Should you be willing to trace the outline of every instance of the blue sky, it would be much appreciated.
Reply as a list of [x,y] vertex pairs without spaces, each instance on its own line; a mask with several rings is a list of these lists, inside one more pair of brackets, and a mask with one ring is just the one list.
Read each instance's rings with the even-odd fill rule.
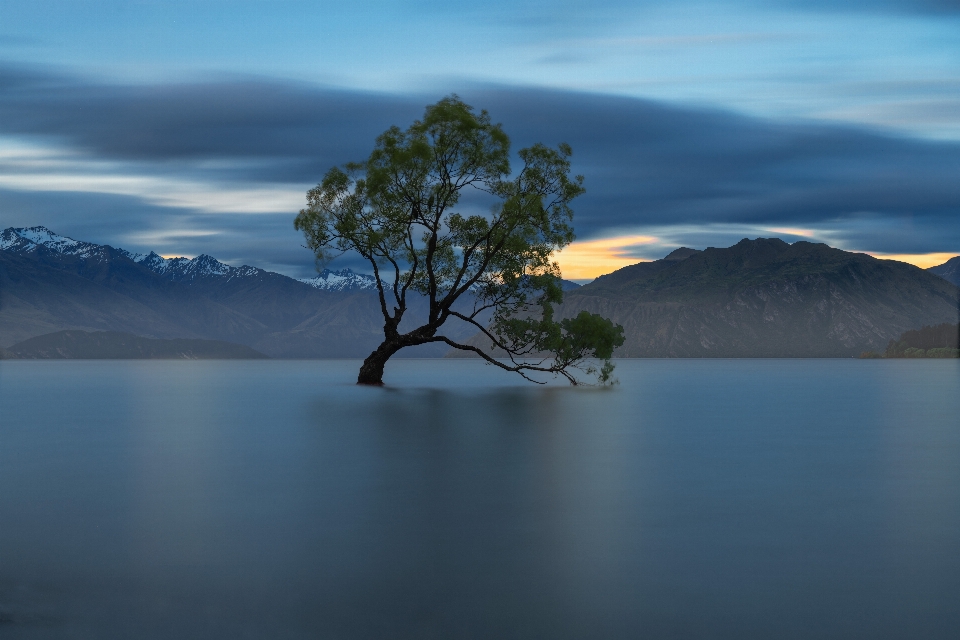
[[208,253],[235,264],[247,263],[296,275],[308,275],[314,263],[290,224],[307,190],[331,165],[365,157],[375,135],[391,124],[406,125],[440,97],[454,91],[502,122],[518,147],[535,141],[572,143],[577,172],[585,174],[588,192],[575,208],[579,242],[560,259],[568,275],[585,278],[639,259],[659,258],[677,246],[728,246],[741,238],[777,235],[787,240],[808,239],[926,264],[960,252],[960,3],[955,0],[904,1],[814,2],[492,2],[468,5],[436,2],[239,2],[224,0],[181,2],[5,2],[0,23],[0,227],[44,224],[63,234],[131,249],[182,255]]

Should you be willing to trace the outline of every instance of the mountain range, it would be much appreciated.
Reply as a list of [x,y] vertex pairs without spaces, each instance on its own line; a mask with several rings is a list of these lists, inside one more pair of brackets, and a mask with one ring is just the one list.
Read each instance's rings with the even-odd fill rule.
[[[567,317],[584,310],[603,314],[624,326],[627,340],[616,355],[627,357],[784,356],[844,356],[881,348],[907,330],[957,320],[957,286],[947,281],[956,277],[959,258],[930,270],[806,242],[789,244],[777,239],[745,240],[730,248],[678,249],[664,259],[625,267],[579,288],[571,282],[558,313]],[[274,358],[364,357],[379,344],[383,331],[374,277],[348,270],[324,271],[313,278],[299,280],[250,266],[233,267],[204,254],[195,258],[164,258],[156,253],[140,254],[60,236],[41,226],[0,232],[0,349],[34,337],[66,330],[122,332],[155,339],[181,338],[225,341],[247,346]],[[428,345],[400,352],[407,356],[438,357],[448,350],[444,345]],[[475,333],[469,325],[451,326],[448,336],[466,341]],[[410,318],[425,310],[424,299],[412,299]]]
[[[322,272],[316,278],[299,280],[250,266],[231,267],[206,254],[193,258],[164,258],[154,253],[138,254],[104,245],[83,242],[55,234],[42,226],[24,229],[10,228],[0,233],[0,349],[30,338],[67,329],[123,332],[156,339],[180,338],[218,340],[245,345],[275,358],[348,358],[368,355],[382,340],[382,322],[373,277],[347,270]],[[402,355],[416,357],[441,356],[448,348],[444,345],[425,345]],[[472,328],[452,327],[458,340],[474,334]],[[410,303],[414,313],[424,305],[423,300],[415,298]]]
[[661,260],[632,265],[601,277],[566,296],[558,315],[568,318],[584,310],[606,316],[624,327],[626,342],[615,354],[624,357],[823,357],[854,356],[868,350],[881,350],[906,330],[948,322],[958,322],[958,286],[935,274],[903,262],[877,259],[866,254],[843,251],[821,244],[802,241],[791,244],[774,239],[743,240],[730,248],[678,249]]

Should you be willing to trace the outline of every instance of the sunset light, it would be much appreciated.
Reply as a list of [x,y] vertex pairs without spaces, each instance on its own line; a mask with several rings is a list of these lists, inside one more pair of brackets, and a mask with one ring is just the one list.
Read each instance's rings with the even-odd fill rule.
[[594,240],[574,242],[555,256],[560,266],[564,278],[574,280],[592,279],[630,265],[645,261],[632,255],[630,251],[632,248],[659,242],[657,237],[643,235],[630,235]]
[[865,252],[876,258],[886,260],[894,260],[911,264],[924,269],[928,269],[945,263],[959,254],[953,253],[937,253],[915,254],[886,254],[870,252]]
[[816,230],[790,227],[773,227],[767,229],[767,231],[781,235],[795,236],[813,239],[817,234]]

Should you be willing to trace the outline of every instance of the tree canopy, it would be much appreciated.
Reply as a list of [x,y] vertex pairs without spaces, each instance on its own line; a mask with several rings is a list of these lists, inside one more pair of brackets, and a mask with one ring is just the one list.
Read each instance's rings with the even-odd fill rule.
[[[582,312],[574,318],[554,319],[554,306],[562,302],[561,274],[552,254],[574,240],[571,201],[584,192],[582,176],[570,177],[570,146],[561,143],[555,150],[539,143],[517,152],[523,168],[512,175],[509,138],[499,124],[493,124],[487,111],[477,112],[454,95],[426,108],[425,116],[405,130],[393,126],[378,137],[368,160],[330,169],[318,186],[307,192],[307,204],[294,221],[321,263],[351,251],[368,261],[375,275],[384,326],[384,341],[362,364],[357,383],[381,385],[385,362],[404,347],[437,342],[475,353],[497,367],[528,377],[535,372],[561,375],[577,385],[573,369],[596,375],[602,383],[610,380],[612,350],[623,343],[622,328],[597,315]],[[447,322],[466,322],[485,336],[492,350],[450,339],[441,332]],[[428,310],[412,330],[401,332],[399,323],[410,310],[412,296],[425,296]],[[477,202],[462,202],[467,195],[491,205],[487,213],[479,213]],[[593,358],[606,361],[598,368],[589,363]]]

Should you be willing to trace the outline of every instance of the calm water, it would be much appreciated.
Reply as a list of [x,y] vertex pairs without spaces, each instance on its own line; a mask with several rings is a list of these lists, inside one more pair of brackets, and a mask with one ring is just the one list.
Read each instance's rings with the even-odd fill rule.
[[404,361],[390,363],[386,390],[354,387],[357,362],[0,362],[0,639],[13,638],[790,638],[959,638],[960,632],[960,361],[664,360],[620,361],[621,387],[611,390],[533,387],[474,361]]

